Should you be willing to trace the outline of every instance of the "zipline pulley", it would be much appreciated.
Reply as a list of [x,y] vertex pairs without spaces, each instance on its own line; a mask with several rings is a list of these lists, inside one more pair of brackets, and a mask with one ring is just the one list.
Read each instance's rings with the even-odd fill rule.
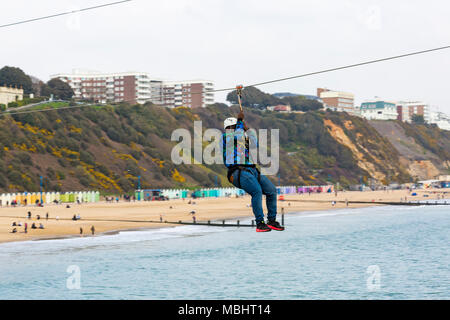
[[241,101],[242,95],[242,93],[243,85],[237,85],[236,88],[236,90],[238,98],[238,99],[239,104],[240,108],[241,113],[243,110]]

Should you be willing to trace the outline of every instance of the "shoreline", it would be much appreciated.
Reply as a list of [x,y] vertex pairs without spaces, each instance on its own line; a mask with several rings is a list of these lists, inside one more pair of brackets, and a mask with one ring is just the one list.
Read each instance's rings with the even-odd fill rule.
[[[91,204],[71,204],[69,209],[65,205],[42,207],[0,207],[0,244],[12,242],[55,240],[60,240],[87,237],[98,237],[117,234],[128,231],[139,231],[174,227],[183,225],[164,223],[150,223],[144,221],[159,221],[162,214],[164,221],[174,221],[192,222],[191,210],[195,210],[196,222],[248,219],[253,219],[253,214],[250,205],[250,196],[246,195],[239,198],[206,198],[190,199],[193,204],[189,204],[187,200],[178,200],[143,202],[129,202],[109,203],[103,202]],[[349,208],[363,208],[383,205],[374,203],[354,204],[347,206],[339,201],[393,201],[398,202],[406,196],[409,201],[437,200],[437,195],[449,193],[450,189],[435,189],[431,190],[413,190],[420,195],[412,198],[407,190],[379,191],[353,191],[339,192],[338,195],[325,193],[313,194],[296,194],[284,195],[285,201],[278,201],[278,220],[280,220],[283,209],[285,214],[307,211],[326,211]],[[17,227],[17,233],[10,233],[13,221],[22,223],[22,227]],[[41,223],[45,224],[45,229],[30,229],[32,223]],[[81,220],[72,221],[71,217],[75,214],[81,214]],[[25,221],[28,225],[28,233],[22,232]],[[95,235],[91,235],[90,229],[91,225],[95,226]],[[32,214],[32,219],[27,219],[26,215],[29,210]],[[83,235],[80,237],[79,228],[83,228]],[[49,221],[44,217],[49,212]],[[331,205],[331,201],[338,201],[335,205]],[[35,216],[39,214],[42,218],[38,220]]]

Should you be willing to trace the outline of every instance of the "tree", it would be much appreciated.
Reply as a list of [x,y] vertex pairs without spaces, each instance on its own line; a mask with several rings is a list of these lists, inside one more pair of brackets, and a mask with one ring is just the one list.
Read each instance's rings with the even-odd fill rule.
[[412,123],[417,124],[425,124],[424,116],[422,115],[413,114],[412,119],[411,117]]
[[30,77],[23,72],[20,68],[5,66],[0,71],[0,85],[7,86],[15,86],[19,88],[22,87],[25,94],[33,93],[32,85],[32,81]]
[[74,93],[70,85],[59,79],[55,78],[53,79],[52,79],[47,82],[47,86],[50,88],[50,92],[54,95],[54,97],[58,99],[67,100],[71,99],[74,94]]
[[[308,111],[314,111],[323,108],[323,105],[319,102],[315,100],[311,100],[299,95],[297,96],[291,96],[285,97],[281,99],[273,95],[264,92],[254,87],[247,87],[242,90],[242,97],[241,102],[243,106],[247,107],[264,108],[268,106],[272,106],[280,104],[286,105],[290,105],[293,110]],[[231,91],[227,96],[227,101],[228,101],[234,104],[238,103],[237,91]]]
[[[277,98],[269,94],[265,93],[258,89],[254,87],[247,87],[242,90],[242,97],[241,101],[243,106],[247,107],[264,108],[271,105],[275,105],[280,103],[280,99]],[[236,104],[238,103],[237,91],[231,91],[227,96],[227,101]]]
[[42,97],[50,97],[51,93],[52,95],[52,91],[51,89],[46,83],[42,82],[41,81],[39,88],[39,95]]
[[301,96],[289,96],[281,99],[282,104],[291,105],[292,110],[305,111],[314,111],[319,110],[323,108],[323,105],[319,102],[315,100],[307,99],[305,97]]

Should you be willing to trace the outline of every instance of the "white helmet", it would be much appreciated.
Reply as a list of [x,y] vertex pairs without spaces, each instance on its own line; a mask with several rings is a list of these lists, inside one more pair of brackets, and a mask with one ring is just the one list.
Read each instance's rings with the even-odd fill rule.
[[233,117],[232,117],[225,119],[224,124],[224,129],[225,129],[230,126],[238,124],[237,123],[237,119]]

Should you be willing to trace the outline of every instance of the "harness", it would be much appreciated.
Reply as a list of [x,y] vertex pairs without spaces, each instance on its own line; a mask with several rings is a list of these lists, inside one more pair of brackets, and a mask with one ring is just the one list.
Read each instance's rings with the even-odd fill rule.
[[250,173],[252,172],[247,168],[255,168],[258,173],[258,181],[260,184],[260,172],[256,166],[257,165],[251,164],[253,165],[244,165],[240,164],[242,165],[233,165],[228,168],[228,170],[227,177],[230,183],[233,183],[234,178],[232,177],[233,173],[237,170],[239,170],[238,175],[238,179],[236,184],[239,189],[241,188],[240,180],[242,171],[246,171]]

